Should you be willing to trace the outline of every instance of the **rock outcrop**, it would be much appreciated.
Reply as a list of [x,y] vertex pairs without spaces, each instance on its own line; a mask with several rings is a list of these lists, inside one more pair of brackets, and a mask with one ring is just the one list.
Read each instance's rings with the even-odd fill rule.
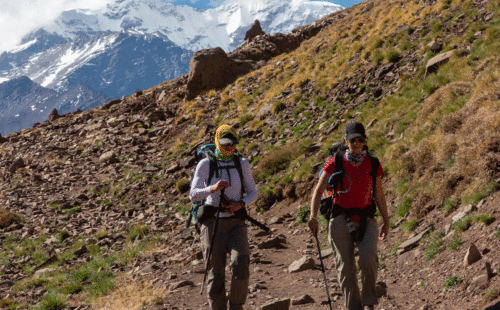
[[193,99],[198,95],[211,89],[222,88],[235,81],[237,77],[248,72],[253,68],[251,64],[245,62],[241,62],[230,59],[224,51],[220,48],[212,48],[196,52],[191,60],[186,92],[186,99],[189,100]]
[[262,29],[259,20],[255,20],[254,24],[252,26],[246,33],[245,37],[245,41],[251,40],[258,36],[259,35],[264,35],[265,33]]

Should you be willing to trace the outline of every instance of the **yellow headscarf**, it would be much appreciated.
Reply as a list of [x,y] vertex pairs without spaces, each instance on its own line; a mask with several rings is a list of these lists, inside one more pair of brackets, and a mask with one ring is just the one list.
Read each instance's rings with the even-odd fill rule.
[[217,159],[225,161],[232,159],[230,158],[236,150],[236,149],[235,145],[230,148],[222,149],[220,143],[220,139],[229,134],[232,134],[236,139],[237,137],[235,130],[230,126],[228,125],[222,125],[216,130],[215,139],[215,144],[217,149],[215,154],[217,158]]

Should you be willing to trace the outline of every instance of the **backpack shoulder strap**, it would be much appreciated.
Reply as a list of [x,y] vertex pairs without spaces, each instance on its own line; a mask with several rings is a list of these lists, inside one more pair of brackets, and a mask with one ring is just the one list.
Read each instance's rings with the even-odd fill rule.
[[[340,190],[343,191],[343,189],[344,191],[342,179],[343,181],[344,163],[344,156],[345,152],[341,151],[337,151],[335,154],[334,167],[334,173],[335,173],[341,172],[341,175],[337,178],[339,185],[340,183]],[[337,184],[335,184],[334,189],[335,192],[337,189]]]
[[236,169],[239,175],[241,184],[241,198],[243,198],[243,195],[245,191],[244,181],[242,168],[241,163],[241,156],[237,155],[234,155],[233,157],[233,161]]
[[208,178],[207,185],[211,185],[210,184],[215,172],[217,178],[219,178],[219,173],[217,167],[217,162],[215,158],[209,157],[209,174]]
[[380,162],[377,157],[374,156],[370,154],[367,154],[371,164],[372,170],[371,168],[370,174],[372,178],[373,184],[373,194],[372,196],[374,199],[375,195],[375,186],[378,172],[380,164]]

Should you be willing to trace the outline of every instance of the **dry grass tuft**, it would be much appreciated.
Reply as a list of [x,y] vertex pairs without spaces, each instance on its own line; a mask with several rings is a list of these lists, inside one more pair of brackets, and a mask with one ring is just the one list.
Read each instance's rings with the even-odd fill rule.
[[15,213],[9,210],[0,208],[0,229],[6,228],[15,223],[20,223],[21,221],[21,217]]
[[135,280],[125,275],[123,275],[116,279],[117,289],[108,295],[97,299],[92,302],[92,307],[95,309],[108,310],[119,310],[140,309],[155,302],[155,300],[164,300],[168,293],[166,290],[154,285],[148,281],[143,281]]

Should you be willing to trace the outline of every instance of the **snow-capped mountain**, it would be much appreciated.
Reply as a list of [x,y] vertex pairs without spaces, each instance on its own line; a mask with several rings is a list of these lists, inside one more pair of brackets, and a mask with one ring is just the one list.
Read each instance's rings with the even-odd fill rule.
[[217,46],[229,52],[242,43],[245,33],[255,20],[259,19],[265,32],[273,34],[277,32],[287,33],[296,27],[311,23],[326,15],[343,8],[341,6],[327,2],[304,0],[227,0],[221,5],[215,8],[206,10],[197,9],[186,5],[177,5],[157,0],[118,0],[104,8],[99,10],[73,10],[64,12],[52,23],[43,27],[47,32],[56,34],[70,41],[83,32],[89,35],[104,31],[111,31],[118,32],[132,28],[147,33],[160,33],[182,48],[194,51]]
[[[41,87],[54,90],[68,98],[68,102],[76,102],[78,95],[74,86],[86,85],[86,93],[93,92],[113,98],[129,95],[139,89],[145,89],[187,73],[189,69],[189,61],[196,50],[213,47],[221,47],[228,52],[243,43],[246,32],[257,18],[266,33],[287,33],[296,27],[311,23],[326,15],[343,8],[328,2],[301,0],[227,0],[221,5],[213,9],[203,10],[184,5],[176,5],[158,0],[116,0],[102,9],[77,9],[63,12],[53,21],[24,37],[19,46],[0,55],[0,83],[26,76]],[[13,115],[2,109],[15,103],[0,98],[0,115]],[[41,114],[28,111],[25,113],[32,113],[31,122],[43,121]],[[80,99],[79,104],[69,106],[82,109],[84,103]],[[13,130],[0,131],[3,135]],[[31,96],[29,100],[39,100]],[[29,103],[37,105],[36,101]]]
[[78,109],[85,110],[94,108],[112,99],[112,98],[103,93],[96,93],[84,85],[77,85],[69,87],[66,91],[60,92],[40,86],[26,77],[20,77],[0,84],[0,133],[6,134],[31,127],[34,123],[46,120],[53,109],[57,109],[62,114],[72,112]]

